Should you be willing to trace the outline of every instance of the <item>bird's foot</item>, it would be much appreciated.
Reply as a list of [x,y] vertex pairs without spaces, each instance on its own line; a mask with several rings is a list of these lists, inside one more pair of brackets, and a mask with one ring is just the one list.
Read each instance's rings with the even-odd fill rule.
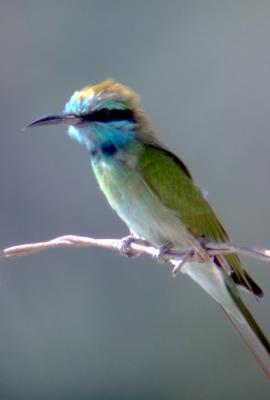
[[187,251],[183,256],[174,266],[172,270],[172,277],[176,277],[179,272],[180,272],[182,267],[192,258],[194,257],[195,253],[196,252],[192,249],[191,249]]
[[140,254],[138,251],[134,250],[131,248],[131,244],[137,241],[137,240],[132,234],[121,239],[121,242],[120,253],[125,256],[130,258],[138,256]]
[[207,251],[207,247],[206,247],[209,242],[209,240],[204,236],[202,236],[202,237],[198,239],[198,241],[202,248]]
[[153,256],[153,257],[157,262],[161,264],[162,263],[166,261],[167,260],[163,257],[167,255],[168,251],[170,251],[172,248],[172,244],[169,242],[165,244],[158,248]]

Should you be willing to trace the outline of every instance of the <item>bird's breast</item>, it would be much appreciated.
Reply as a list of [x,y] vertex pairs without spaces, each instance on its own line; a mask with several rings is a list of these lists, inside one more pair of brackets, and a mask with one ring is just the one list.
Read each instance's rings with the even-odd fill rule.
[[94,172],[100,187],[107,199],[111,207],[116,211],[119,216],[128,226],[133,231],[139,236],[145,238],[156,246],[160,246],[169,242],[185,248],[191,245],[192,239],[185,226],[181,221],[173,210],[167,208],[151,190],[146,183],[141,173],[137,164],[138,160],[136,155],[131,155],[127,153],[119,151],[114,157],[100,157],[92,161]]

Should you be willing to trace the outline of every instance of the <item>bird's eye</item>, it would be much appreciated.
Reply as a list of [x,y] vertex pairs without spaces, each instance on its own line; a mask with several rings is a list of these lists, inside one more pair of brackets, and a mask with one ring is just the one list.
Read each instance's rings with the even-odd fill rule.
[[102,108],[102,109],[98,111],[98,116],[100,120],[100,121],[104,121],[105,122],[109,120],[110,118],[111,110],[107,108]]

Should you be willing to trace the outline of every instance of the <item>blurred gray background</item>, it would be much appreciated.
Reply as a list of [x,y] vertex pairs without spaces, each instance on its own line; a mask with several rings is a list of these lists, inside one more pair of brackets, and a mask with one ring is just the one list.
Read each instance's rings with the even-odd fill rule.
[[[87,151],[66,137],[64,127],[43,128],[21,132],[21,128],[34,119],[47,113],[60,111],[72,93],[84,85],[112,77],[137,90],[159,134],[189,165],[198,184],[209,191],[209,199],[236,243],[270,246],[270,40],[270,1],[120,1],[2,1],[0,5],[0,107],[1,119],[0,142],[0,176],[1,184],[0,207],[0,246],[43,240],[69,233],[99,237],[121,237],[127,234],[125,226],[111,210],[98,188],[90,168]],[[129,260],[115,253],[98,249],[53,250],[0,265],[0,400],[35,399],[92,399],[96,400],[149,399],[269,399],[269,384],[217,305],[193,282],[183,274],[173,280],[167,267],[145,257]],[[270,266],[246,258],[247,269],[265,289],[265,297],[259,305],[252,297],[246,301],[266,331],[270,334]]]

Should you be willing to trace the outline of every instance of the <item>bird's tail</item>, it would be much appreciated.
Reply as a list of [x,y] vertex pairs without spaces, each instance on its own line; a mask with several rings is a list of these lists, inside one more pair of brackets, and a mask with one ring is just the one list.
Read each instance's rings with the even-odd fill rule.
[[230,284],[226,286],[238,310],[242,317],[241,320],[237,318],[222,305],[221,306],[226,315],[238,332],[241,337],[248,347],[252,353],[269,380],[270,380],[270,343],[268,339],[244,303],[241,299],[239,295]]
[[242,300],[238,289],[232,277],[225,272],[213,262],[205,263],[191,262],[183,266],[181,270],[184,273],[188,275],[195,281],[212,297],[218,302],[227,316],[253,354],[270,381],[270,344],[268,339],[263,332]]

